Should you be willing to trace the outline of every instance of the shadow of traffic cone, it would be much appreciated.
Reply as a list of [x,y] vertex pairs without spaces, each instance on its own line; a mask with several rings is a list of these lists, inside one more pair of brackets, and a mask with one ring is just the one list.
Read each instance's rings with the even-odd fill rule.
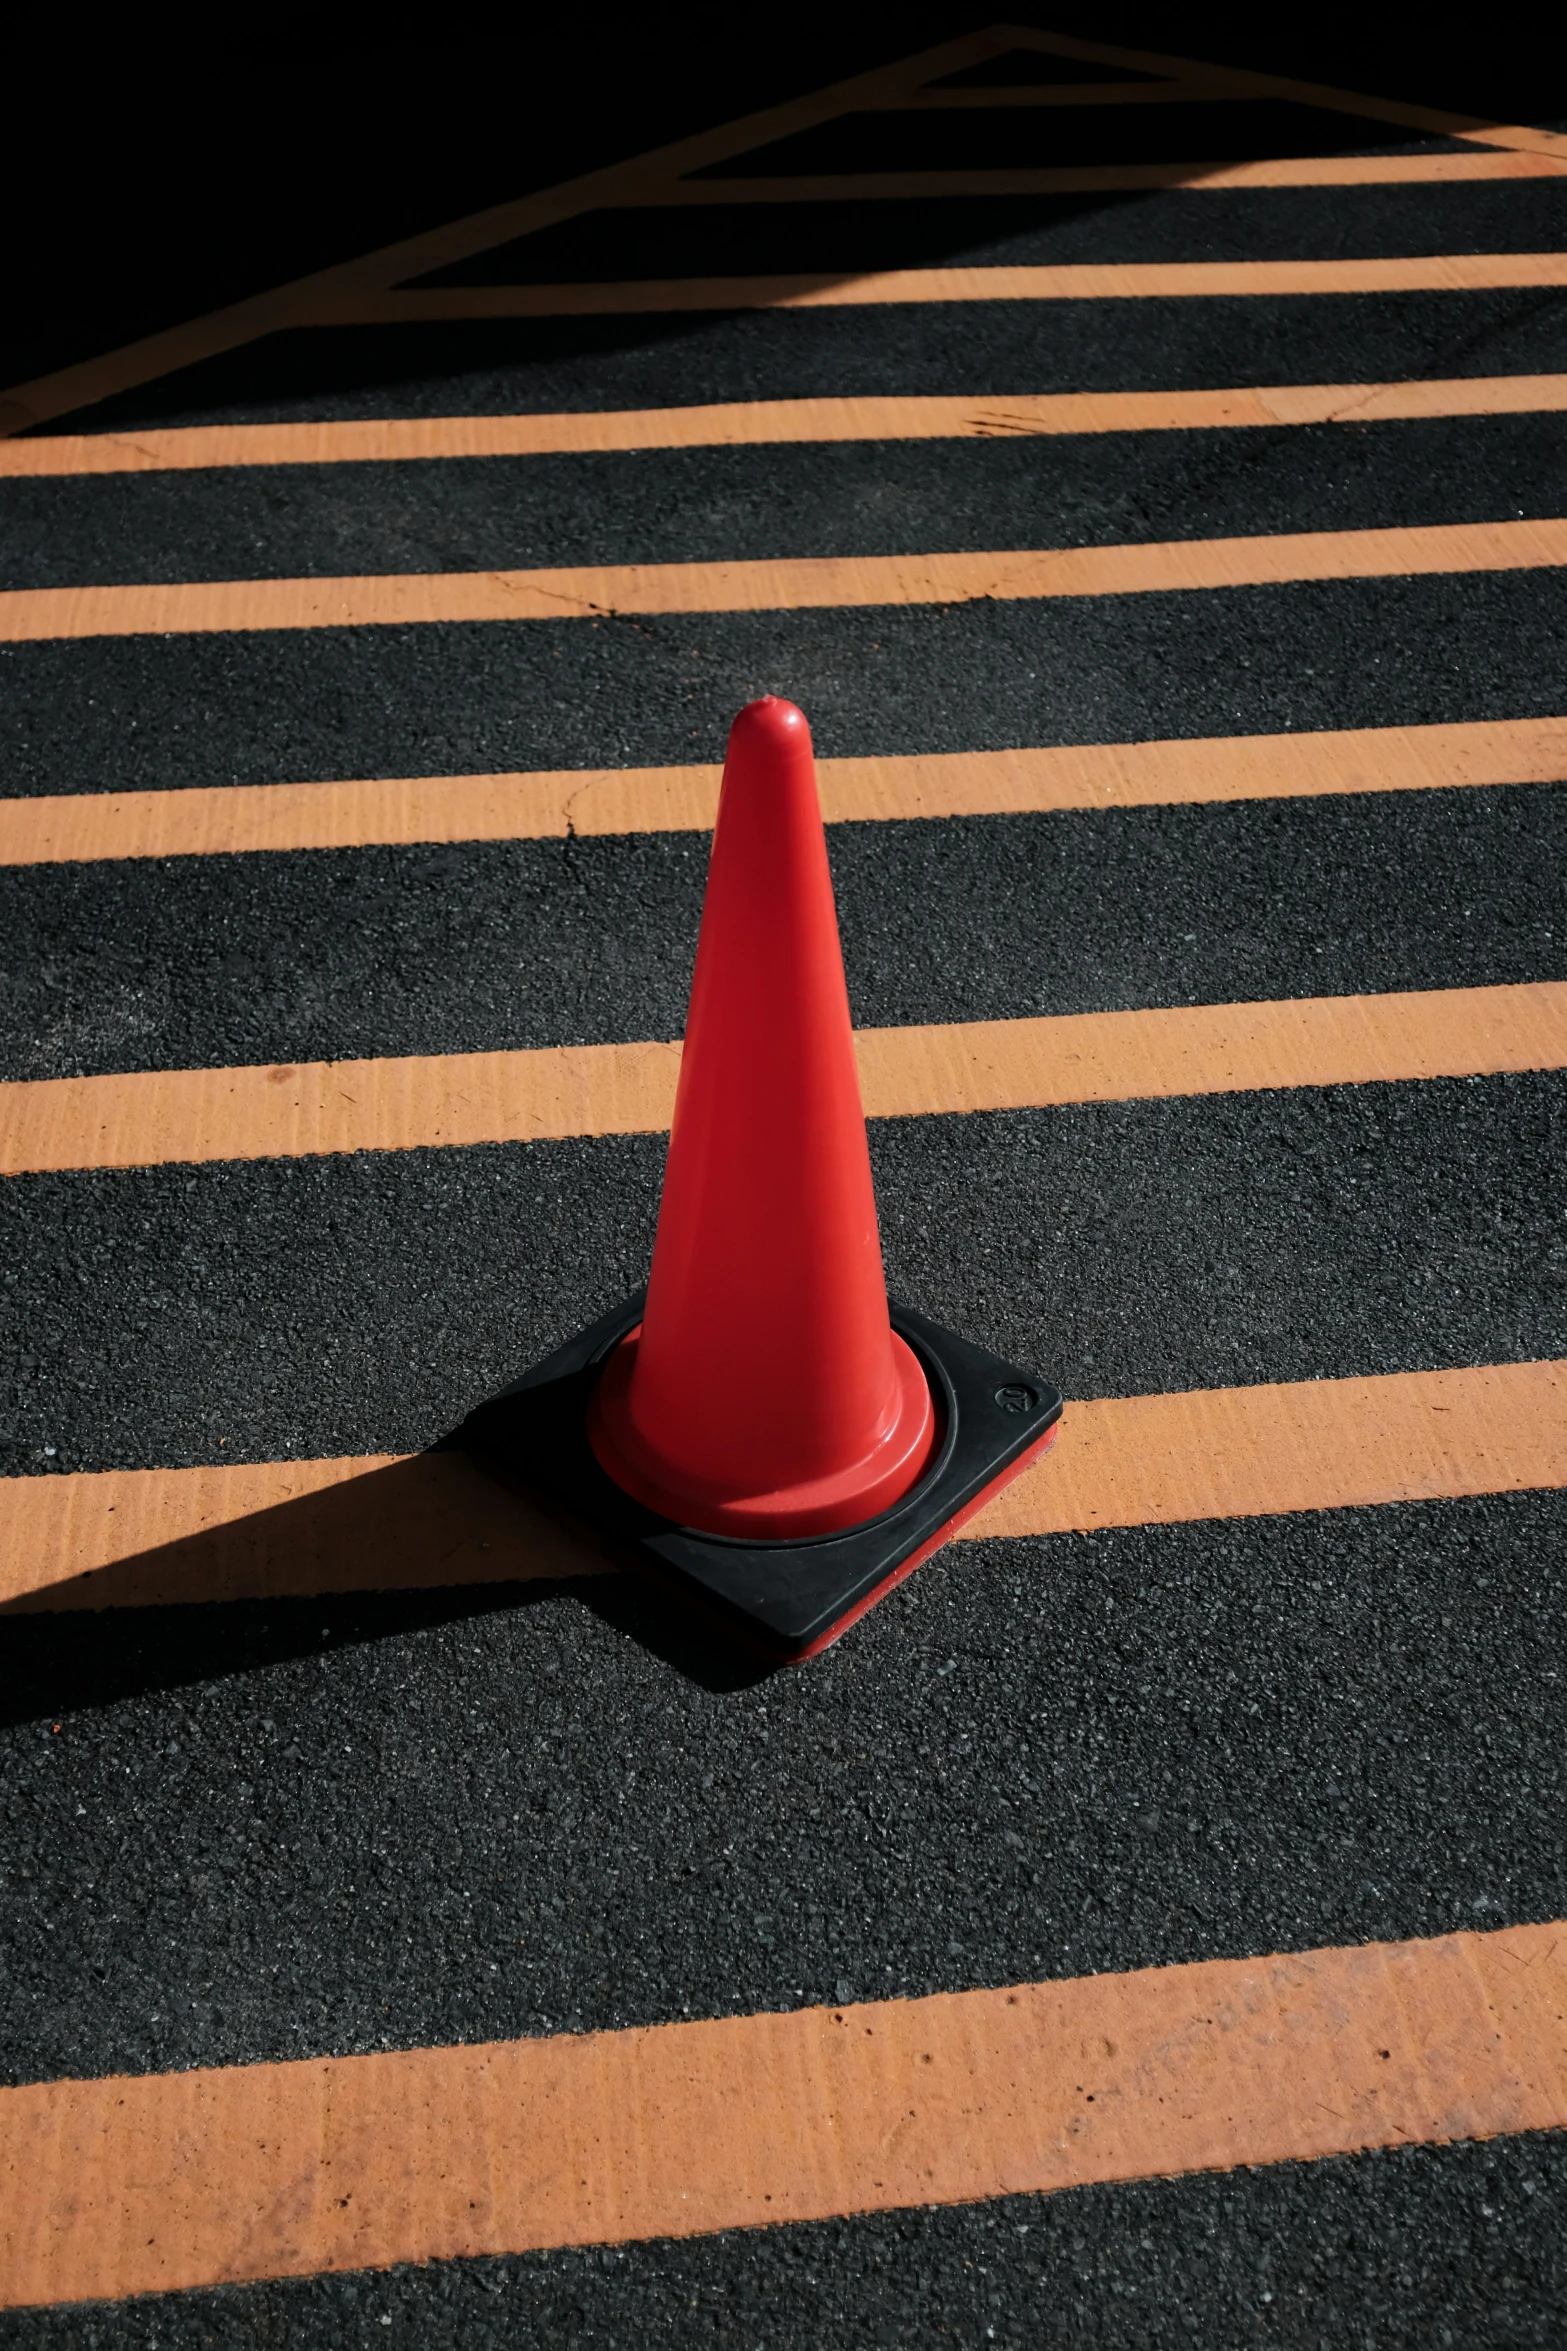
[[730,733],[649,1288],[642,1324],[612,1355],[588,1416],[590,1443],[608,1474],[650,1508],[695,1529],[755,1540],[820,1534],[861,1523],[892,1505],[925,1471],[937,1437],[937,1415],[920,1362],[890,1326],[846,987],[807,721],[792,703],[770,696],[743,709]]
[[729,740],[649,1287],[469,1418],[461,1441],[697,1604],[777,1654],[800,1659],[825,1646],[933,1551],[1052,1440],[1062,1400],[1046,1383],[887,1299],[840,946],[807,721],[792,703],[769,696],[740,712]]

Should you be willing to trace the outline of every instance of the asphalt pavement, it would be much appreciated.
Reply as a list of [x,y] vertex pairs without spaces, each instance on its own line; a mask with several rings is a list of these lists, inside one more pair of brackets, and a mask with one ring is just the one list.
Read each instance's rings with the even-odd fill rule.
[[[3,1625],[0,2069],[12,2085],[591,2031],[1499,1927],[1566,1915],[1563,1498],[1535,1491],[970,1543],[940,1556],[808,1668],[770,1675],[733,1660],[627,1579],[33,1615]],[[9,797],[718,760],[733,710],[765,689],[801,702],[823,755],[894,754],[1528,718],[1562,709],[1564,575],[1552,568],[958,605],[93,637],[0,644],[0,754]],[[877,1121],[871,1142],[892,1292],[1092,1399],[1567,1357],[1567,1084],[1547,1071]],[[522,2254],[5,2314],[16,2345],[506,2342],[1551,2345],[1567,2308],[1567,2138],[1540,2133],[662,2242]],[[0,1186],[6,1342],[0,1460],[8,1479],[415,1452],[646,1277],[663,1138],[587,1134],[562,1141],[11,1175]],[[0,480],[0,588],[1108,545],[1554,517],[1565,511],[1562,416],[1528,412],[1341,425],[298,465]],[[0,869],[3,1080],[589,1044],[680,1035],[707,840],[679,832],[13,865]],[[855,1022],[870,1027],[1480,986],[1567,978],[1566,783],[835,825],[829,837]],[[1567,372],[1567,293],[1511,290],[999,302],[288,329],[54,421],[47,432],[650,407],[783,398],[1371,383]],[[885,267],[1538,252],[1567,245],[1567,179],[605,211],[431,274],[449,286]],[[1053,162],[1203,156],[1365,154],[1398,134],[1325,111],[1126,107],[1112,156],[1094,108],[1050,115]],[[1040,154],[1042,110],[852,117],[725,166],[725,175],[1026,165]],[[1412,133],[1401,154],[1464,152]]]

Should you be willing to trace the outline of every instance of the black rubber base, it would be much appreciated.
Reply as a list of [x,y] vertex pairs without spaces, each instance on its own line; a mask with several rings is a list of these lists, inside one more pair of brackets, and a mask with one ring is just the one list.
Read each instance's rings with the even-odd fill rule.
[[938,1453],[922,1481],[893,1508],[853,1529],[798,1541],[744,1542],[681,1527],[643,1507],[609,1478],[590,1448],[583,1425],[586,1403],[609,1351],[642,1316],[641,1294],[598,1322],[471,1414],[453,1441],[591,1532],[628,1564],[653,1575],[739,1636],[779,1657],[798,1659],[825,1645],[878,1594],[930,1552],[1023,1455],[1039,1447],[1063,1410],[1061,1395],[1037,1378],[895,1303],[890,1318],[927,1373],[943,1426]]

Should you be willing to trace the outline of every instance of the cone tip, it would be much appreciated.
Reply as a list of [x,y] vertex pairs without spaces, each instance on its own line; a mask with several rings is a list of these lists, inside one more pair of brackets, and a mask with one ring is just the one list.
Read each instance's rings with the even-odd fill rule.
[[768,694],[749,703],[739,712],[732,725],[729,738],[731,750],[741,744],[780,751],[811,752],[810,727],[804,713],[793,702],[775,694]]

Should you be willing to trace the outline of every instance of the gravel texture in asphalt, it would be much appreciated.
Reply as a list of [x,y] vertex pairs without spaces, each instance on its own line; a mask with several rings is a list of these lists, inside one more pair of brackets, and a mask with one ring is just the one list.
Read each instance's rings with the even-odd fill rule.
[[[747,1668],[625,1580],[10,1617],[0,1627],[0,2064],[12,2083],[614,2027],[1547,1920],[1563,1915],[1563,1496],[1526,1493],[953,1546],[807,1670]],[[0,751],[6,796],[715,761],[737,705],[770,688],[802,702],[824,754],[902,754],[1559,715],[1565,590],[1560,568],[1026,602],[84,639],[0,645]],[[1567,2288],[1567,2140],[1546,2134],[713,2237],[256,2285],[0,2317],[16,2345],[433,2343],[1556,2345]],[[1088,1398],[1567,1356],[1562,1075],[1541,1073],[879,1121],[870,1136],[893,1292]],[[418,1450],[645,1276],[664,1144],[636,1137],[11,1177],[0,1188],[0,1467],[10,1477]],[[3,585],[34,586],[1069,546],[1549,517],[1563,510],[1560,418],[1526,414],[1335,427],[752,448],[0,481]],[[0,873],[6,1079],[677,1036],[704,873],[698,835],[648,836],[21,867]],[[1561,786],[836,827],[830,839],[856,1019],[892,1025],[1561,978]],[[289,329],[83,409],[50,430],[602,410],[759,399],[1197,389],[1567,371],[1567,291],[1466,290],[973,302]],[[1060,197],[647,207],[580,219],[434,274],[445,285],[916,267],[1556,253],[1567,185],[1545,179]],[[1276,103],[861,115],[720,170],[954,168],[1051,161],[1375,151],[1397,126]]]
[[[912,1305],[1050,1377],[1069,1396],[1111,1395],[1567,1355],[1567,1267],[1558,1204],[1567,1080],[1530,1076],[1232,1095],[876,1123],[872,1137],[889,1285]],[[652,1136],[12,1177],[0,1196],[10,1369],[4,1460],[19,1473],[418,1450],[646,1279],[664,1150]]]
[[[861,1027],[1506,983],[1567,973],[1567,788],[1542,785],[835,827],[830,837],[853,1014]],[[0,978],[9,1006],[0,1062],[5,1077],[553,1046],[682,1033],[705,876],[706,836],[673,834],[0,867]]]
[[1023,391],[1168,390],[1521,374],[1561,370],[1567,339],[1567,288],[1498,289],[1079,300],[885,304],[777,311],[665,313],[289,330],[100,403],[73,420],[81,429],[678,406],[738,400],[929,393],[987,398]]
[[1524,1496],[953,1546],[810,1670],[757,1676],[693,1637],[629,1583],[14,1619],[7,1768],[6,2069],[11,2080],[234,2063],[735,2014],[1552,1918],[1567,1904],[1560,1822],[1567,1734],[1561,1496]]
[[241,2287],[0,2320],[0,2342],[72,2351],[246,2351],[257,2343],[442,2346],[636,2344],[860,2351],[861,2345],[1082,2346],[1084,2351],[1144,2351],[1148,2344],[1366,2346],[1371,2351],[1469,2351],[1473,2345],[1556,2351],[1567,2288],[1567,2137],[1551,2134],[1479,2146],[1461,2145],[1068,2193],[663,2243],[401,2268],[377,2274]]
[[839,556],[1032,549],[1553,517],[1567,504],[1567,436],[1557,413],[1361,424],[722,447],[570,455],[264,467],[14,480],[0,485],[0,588],[173,580],[448,572],[506,568],[810,558],[828,542]]
[[819,754],[849,756],[1501,719],[1557,713],[1567,587],[1555,569],[969,604],[56,640],[0,646],[0,752],[12,796],[332,779],[715,761],[736,708],[758,694],[786,689],[808,709]]

